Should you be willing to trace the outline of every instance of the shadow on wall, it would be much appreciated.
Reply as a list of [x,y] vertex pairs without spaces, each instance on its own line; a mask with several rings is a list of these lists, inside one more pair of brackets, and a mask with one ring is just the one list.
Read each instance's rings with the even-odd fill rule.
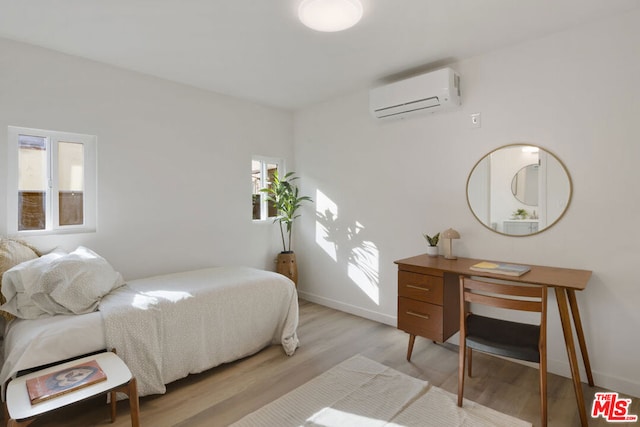
[[379,278],[379,251],[376,245],[371,241],[366,239],[366,229],[358,220],[345,220],[338,215],[338,206],[321,191],[316,190],[316,231],[315,240],[317,245],[340,266],[345,266],[349,278],[376,305],[380,305]]

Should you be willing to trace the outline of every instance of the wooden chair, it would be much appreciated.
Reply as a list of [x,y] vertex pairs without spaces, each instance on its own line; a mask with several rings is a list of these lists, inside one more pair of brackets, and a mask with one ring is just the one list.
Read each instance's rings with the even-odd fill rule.
[[[547,381],[546,336],[547,290],[546,286],[528,286],[475,280],[465,276],[460,276],[460,336],[458,386],[458,406],[462,406],[463,400],[465,369],[465,356],[468,360],[468,376],[472,377],[472,350],[522,360],[539,363],[541,410],[541,425],[547,426]],[[540,323],[535,325],[482,316],[469,312],[470,303],[478,304],[507,309],[540,313]]]

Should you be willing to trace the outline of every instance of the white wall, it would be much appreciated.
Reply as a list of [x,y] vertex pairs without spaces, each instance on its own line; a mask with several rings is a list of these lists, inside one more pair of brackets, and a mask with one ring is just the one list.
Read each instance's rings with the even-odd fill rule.
[[[640,396],[640,372],[638,368],[640,312],[640,286],[636,267],[640,256],[640,227],[635,226],[640,200],[635,184],[640,182],[640,129],[636,124],[640,113],[640,54],[640,11],[454,64],[462,79],[463,106],[460,111],[418,117],[394,122],[375,122],[368,114],[368,94],[364,90],[299,111],[295,117],[295,168],[300,174],[303,193],[313,196],[317,204],[305,208],[297,244],[300,275],[300,292],[305,298],[395,325],[397,288],[395,260],[426,252],[422,232],[431,234],[453,226],[463,238],[454,242],[454,251],[461,256],[593,270],[593,276],[587,289],[578,295],[596,384]],[[575,184],[572,202],[561,221],[544,233],[529,237],[507,237],[492,232],[478,223],[467,206],[465,186],[467,177],[475,163],[491,150],[516,141],[539,145],[556,154],[566,165]],[[550,371],[570,375],[556,308],[550,311],[549,340]],[[472,129],[469,115],[482,112],[482,129]]]
[[271,222],[253,224],[251,220],[251,155],[262,155],[292,160],[292,113],[269,108],[24,44],[0,39],[0,234],[6,234],[6,187],[7,125],[98,135],[98,229],[97,233],[30,238],[31,242],[44,249],[60,246],[70,251],[80,244],[90,247],[109,260],[127,279],[211,265],[245,265],[273,268],[273,256],[279,251],[277,229]]

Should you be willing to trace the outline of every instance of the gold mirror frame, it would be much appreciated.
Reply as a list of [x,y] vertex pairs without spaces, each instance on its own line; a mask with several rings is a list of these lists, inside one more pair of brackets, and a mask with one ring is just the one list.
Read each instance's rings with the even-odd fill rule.
[[[523,237],[535,235],[547,230],[560,221],[569,208],[573,192],[573,184],[568,170],[562,161],[554,154],[545,148],[533,144],[515,143],[496,148],[476,162],[467,179],[466,192],[468,206],[474,216],[483,226],[496,233],[513,237]],[[543,194],[536,209],[527,206],[517,200],[511,192],[511,177],[523,166],[532,162],[533,153],[537,153],[537,160],[542,166],[544,172],[540,177],[542,184],[539,189]],[[512,217],[520,204],[523,210],[529,208],[537,215],[537,219],[516,219]],[[523,153],[532,153],[530,157]]]

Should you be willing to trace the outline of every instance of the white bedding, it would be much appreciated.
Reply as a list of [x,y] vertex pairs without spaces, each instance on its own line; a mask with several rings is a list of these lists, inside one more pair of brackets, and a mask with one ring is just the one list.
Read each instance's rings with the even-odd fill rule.
[[2,310],[23,319],[34,319],[61,314],[85,314],[95,311],[102,297],[125,283],[122,278],[104,258],[87,248],[81,246],[69,254],[59,249],[35,259],[17,265],[5,272],[2,278],[2,292],[7,302],[1,306]]
[[134,281],[110,294],[102,300],[100,307],[105,323],[105,334],[108,348],[115,348],[137,378],[139,395],[164,393],[166,384],[192,373],[197,373],[214,366],[250,355],[273,343],[280,343],[288,355],[292,355],[298,345],[296,331],[298,320],[298,305],[295,287],[290,280],[276,273],[248,268],[216,268],[191,271]]
[[249,268],[224,267],[198,270],[131,281],[102,298],[99,312],[74,316],[55,316],[44,319],[28,320],[17,319],[10,323],[5,339],[5,361],[0,376],[3,383],[17,371],[107,348],[115,348],[137,378],[140,395],[163,393],[165,384],[194,373],[250,355],[271,344],[280,343],[288,355],[293,354],[299,343],[296,333],[298,321],[298,306],[295,286],[289,279],[276,273]]
[[32,320],[16,319],[12,320],[8,326],[4,339],[4,361],[0,375],[2,385],[14,374],[22,370],[43,365],[102,350],[106,348],[101,312],[96,312],[80,315],[60,315]]

